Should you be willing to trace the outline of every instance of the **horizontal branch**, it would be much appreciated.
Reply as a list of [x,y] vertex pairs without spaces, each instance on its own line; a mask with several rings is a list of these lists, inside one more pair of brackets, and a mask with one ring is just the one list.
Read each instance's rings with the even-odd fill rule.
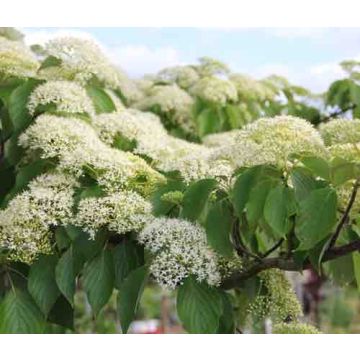
[[[291,259],[286,259],[279,257],[274,258],[270,258],[264,259],[259,262],[255,262],[253,266],[243,271],[240,271],[233,274],[222,283],[222,288],[227,289],[235,288],[243,281],[252,277],[265,270],[275,268],[286,271],[300,271],[306,269],[312,268],[311,262],[307,260],[300,266]],[[356,251],[360,251],[360,240],[358,240],[342,246],[332,248],[326,251],[322,259],[322,263],[329,261]]]
[[355,104],[353,104],[345,108],[338,111],[332,113],[327,116],[326,116],[320,121],[322,122],[326,122],[330,120],[334,117],[345,114],[347,111],[355,109],[357,105]]

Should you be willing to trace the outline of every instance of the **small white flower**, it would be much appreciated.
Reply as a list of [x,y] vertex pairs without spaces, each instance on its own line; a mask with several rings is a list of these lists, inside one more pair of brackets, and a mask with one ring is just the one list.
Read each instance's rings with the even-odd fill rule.
[[84,88],[74,82],[68,81],[49,81],[36,87],[30,95],[27,107],[31,115],[34,114],[38,106],[52,104],[56,106],[56,110],[60,112],[75,113],[86,113],[90,115],[94,115],[95,111],[91,100],[88,96]]
[[184,89],[187,89],[196,83],[200,78],[197,72],[193,67],[189,66],[175,66],[173,67],[165,68],[158,73],[157,78],[160,81],[172,84],[176,83],[179,86]]
[[214,77],[205,77],[196,83],[190,90],[191,94],[195,95],[204,100],[214,103],[218,103],[224,105],[229,101],[236,101],[238,97],[236,88],[231,82],[227,80]]
[[360,119],[333,119],[328,122],[320,124],[319,131],[324,140],[324,141],[327,146],[339,144],[354,143],[360,143]]
[[94,128],[82,120],[75,118],[68,118],[45,114],[37,117],[35,123],[28,128],[19,138],[19,144],[29,151],[41,151],[40,157],[45,158],[57,158],[59,161],[59,168],[68,171],[77,176],[81,176],[84,172],[84,169],[91,172],[91,174],[107,191],[112,192],[129,187],[144,194],[148,194],[157,183],[163,181],[163,176],[153,169],[141,158],[128,152],[110,147],[100,140]]
[[194,128],[191,112],[194,101],[190,95],[175,84],[174,85],[156,86],[151,89],[151,93],[135,104],[133,105],[140,110],[150,110],[155,106],[159,106],[162,113],[168,114],[171,119],[175,124],[188,131]]
[[9,251],[9,258],[16,261],[31,262],[35,257],[41,253],[50,253],[52,249],[50,240],[52,236],[51,227],[68,224],[73,215],[72,213],[74,188],[79,185],[72,176],[59,173],[50,173],[38,177],[31,181],[27,190],[13,198],[5,209],[0,211],[0,247]]
[[80,201],[78,208],[78,212],[73,223],[84,228],[93,238],[97,230],[104,228],[119,234],[123,234],[132,231],[139,231],[146,223],[152,219],[151,211],[152,209],[151,204],[135,192],[127,191],[121,191],[112,195],[98,198],[87,198]]
[[150,270],[157,281],[163,286],[172,289],[181,284],[188,275],[194,275],[198,281],[204,281],[213,286],[219,285],[221,277],[218,267],[218,260],[217,256],[209,247],[207,243],[205,230],[198,225],[185,220],[164,218],[155,218],[153,221],[148,223],[138,236],[138,241],[142,244],[150,251],[155,254]]
[[32,53],[22,42],[16,41],[12,41],[0,36],[0,75],[7,77],[18,77],[23,78],[30,77],[34,77],[39,66],[39,64],[35,57]]
[[322,139],[317,130],[307,121],[303,119],[290,116],[277,116],[273,118],[263,118],[258,120],[231,134],[229,142],[223,145],[214,148],[212,157],[215,159],[228,159],[235,167],[251,166],[263,164],[273,164],[283,168],[287,164],[289,155],[304,152],[311,153],[318,156],[326,156],[327,152]]

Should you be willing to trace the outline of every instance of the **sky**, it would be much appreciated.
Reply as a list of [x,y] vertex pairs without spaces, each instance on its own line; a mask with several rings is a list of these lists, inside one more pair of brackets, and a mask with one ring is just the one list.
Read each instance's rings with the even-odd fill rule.
[[165,67],[183,64],[195,63],[199,57],[208,56],[216,58],[228,64],[233,72],[245,73],[258,78],[273,74],[283,75],[296,85],[302,85],[316,92],[325,91],[331,82],[345,75],[338,64],[343,60],[354,59],[360,59],[360,28],[142,28],[25,28],[21,29],[26,35],[25,41],[29,44],[38,43],[42,44],[52,37],[68,35],[94,39],[101,44],[108,55],[132,77],[139,77],[145,74],[154,73]]

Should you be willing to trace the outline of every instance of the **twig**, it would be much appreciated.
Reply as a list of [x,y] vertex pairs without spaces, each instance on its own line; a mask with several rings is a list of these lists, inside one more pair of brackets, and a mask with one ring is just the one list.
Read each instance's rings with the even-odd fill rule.
[[339,236],[342,229],[346,222],[352,207],[355,201],[357,193],[359,186],[359,179],[357,179],[353,187],[349,202],[336,228],[334,233],[331,238],[329,244],[329,249],[333,247],[334,246],[336,241]]
[[321,122],[326,122],[330,120],[331,118],[336,117],[345,113],[350,110],[353,110],[357,106],[356,104],[352,104],[352,105],[340,110],[330,114],[322,119]]
[[[288,271],[297,271],[310,268],[311,264],[309,260],[306,261],[300,266],[291,259],[281,258],[283,257],[271,258],[266,257],[279,247],[280,247],[284,239],[282,239],[270,249],[266,253],[262,255],[262,258],[257,257],[252,267],[251,267],[244,271],[234,274],[229,278],[224,281],[223,286],[226,288],[233,287],[240,282],[253,276],[266,269],[275,268]],[[346,208],[333,234],[330,239],[328,248],[325,252],[321,262],[325,262],[345,255],[352,252],[360,249],[360,240],[355,241],[339,247],[334,247],[335,244],[340,234],[342,229],[346,222],[352,207],[356,198],[357,192],[360,185],[360,181],[358,178],[354,184],[350,198]]]
[[239,221],[240,220],[236,219],[233,224],[232,232],[232,236],[234,240],[234,243],[235,249],[238,255],[241,256],[244,254],[248,256],[257,260],[258,260],[262,259],[257,255],[249,251],[243,243],[240,236],[239,229],[238,224],[239,226]]
[[284,238],[281,238],[277,243],[262,255],[261,258],[266,258],[268,256],[281,246],[284,241]]
[[18,275],[24,279],[27,280],[27,277],[23,274],[17,270],[13,268],[9,267],[8,268],[9,272],[12,272]]
[[[312,266],[309,260],[305,261],[302,265],[297,264],[294,260],[290,259],[286,259],[280,257],[263,259],[262,258],[261,262],[255,262],[253,266],[252,266],[246,270],[237,272],[232,274],[229,278],[225,279],[222,284],[222,288],[226,289],[230,289],[236,287],[243,281],[254,276],[259,273],[265,270],[273,268],[277,268],[281,270],[290,271],[298,271],[311,268]],[[346,255],[355,251],[360,251],[360,239],[347,244],[342,246],[332,248],[327,250],[324,255],[321,262],[323,263]]]

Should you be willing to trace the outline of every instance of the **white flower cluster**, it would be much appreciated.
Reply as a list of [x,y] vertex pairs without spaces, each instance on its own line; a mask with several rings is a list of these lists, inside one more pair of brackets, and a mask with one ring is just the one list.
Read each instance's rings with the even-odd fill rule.
[[179,86],[184,89],[188,89],[197,82],[200,78],[197,72],[193,67],[189,66],[176,66],[172,67],[164,69],[158,73],[157,78],[160,81],[172,84],[175,83]]
[[206,101],[219,104],[224,105],[228,102],[236,101],[238,97],[236,88],[233,83],[228,80],[223,79],[214,77],[205,77],[199,81],[189,90],[191,94],[200,98]]
[[204,229],[198,225],[180,219],[156,218],[145,226],[138,236],[138,240],[147,249],[155,255],[150,270],[153,275],[159,284],[167,288],[173,289],[182,283],[184,279],[190,275],[194,275],[199,282],[204,281],[213,286],[219,285],[221,278],[218,268],[218,260],[216,255],[208,246]]
[[144,160],[132,154],[110,147],[100,140],[95,130],[87,123],[79,119],[62,117],[50,115],[40,115],[36,120],[19,138],[19,144],[28,150],[37,151],[41,150],[41,158],[57,158],[59,161],[59,167],[68,171],[77,176],[81,176],[85,169],[90,172],[103,187],[108,191],[113,192],[130,186],[134,189],[143,193],[148,193],[157,182],[163,181],[163,177],[149,166]]
[[42,157],[45,158],[59,157],[61,159],[60,164],[68,153],[72,153],[79,147],[84,148],[87,144],[98,145],[97,135],[90,125],[79,119],[63,117],[52,115],[44,114],[37,117],[35,121],[19,138],[19,143],[22,147],[37,151],[38,150],[42,150]]
[[109,96],[113,103],[116,111],[125,110],[125,107],[123,103],[120,99],[118,95],[116,94],[114,90],[110,89],[103,89],[105,93]]
[[261,164],[273,164],[285,168],[291,154],[305,152],[325,156],[327,152],[320,135],[310,123],[303,119],[290,116],[278,116],[273,118],[263,118],[247,125],[236,133],[234,137],[230,136],[231,140],[229,145],[225,145],[214,148],[214,152],[213,156],[218,159],[228,159],[236,167],[260,165]]
[[109,196],[96,198],[92,197],[81,200],[78,206],[78,212],[74,220],[74,224],[81,227],[90,234],[91,238],[94,238],[96,231],[102,228],[106,228],[111,231],[122,234],[132,231],[140,231],[146,223],[150,221],[153,217],[151,213],[152,208],[150,203],[137,193],[130,191],[120,191]]
[[30,77],[34,77],[39,66],[39,63],[31,52],[23,43],[16,41],[12,41],[0,36],[0,75],[4,77],[18,77],[23,78]]
[[134,81],[137,87],[142,93],[142,98],[146,96],[151,95],[151,92],[155,82],[156,82],[156,78],[153,76],[149,75],[145,75],[145,76],[139,79],[135,79]]
[[250,306],[250,313],[257,318],[261,318],[270,317],[273,321],[278,322],[284,321],[289,317],[295,320],[302,315],[302,311],[301,306],[294,291],[284,272],[278,269],[272,269],[261,272],[260,275],[261,282],[265,289],[262,294],[258,295]]
[[248,101],[248,100],[259,101],[263,101],[267,100],[272,99],[277,95],[276,91],[265,83],[261,81],[256,80],[246,75],[240,74],[230,74],[230,80],[235,86],[238,92],[239,98]]
[[31,94],[27,106],[30,114],[34,114],[39,106],[50,105],[56,106],[56,111],[77,114],[82,113],[86,113],[90,116],[96,114],[91,100],[88,96],[84,88],[74,82],[68,81],[49,81],[36,87]]
[[140,142],[135,151],[148,156],[153,160],[153,165],[160,170],[166,172],[178,171],[181,175],[185,182],[189,183],[203,178],[214,177],[227,177],[232,170],[230,162],[222,159],[212,159],[213,150],[199,144],[193,143],[167,135],[161,138],[160,142],[148,137]]
[[358,143],[348,143],[338,144],[328,147],[328,150],[332,158],[341,158],[348,161],[353,162],[359,162],[360,164],[360,142]]
[[99,115],[94,118],[92,124],[99,136],[101,140],[110,145],[113,144],[116,137],[120,136],[128,140],[132,141],[136,140],[140,144],[150,138],[155,138],[157,141],[168,135],[160,120],[156,115],[139,111],[134,109],[128,109],[119,112]]
[[55,80],[59,80],[64,79],[77,81],[83,84],[89,81],[95,76],[108,87],[120,90],[128,100],[132,101],[139,98],[141,94],[134,84],[121,70],[110,63],[97,44],[90,40],[80,39],[72,37],[61,37],[50,40],[45,46],[45,53],[59,60],[59,64],[56,63],[52,66],[47,66],[40,71],[40,75],[46,79]]
[[198,72],[201,77],[206,77],[216,75],[227,75],[230,71],[230,70],[226,64],[216,59],[209,57],[206,56],[204,57],[199,58],[199,65],[194,66]]
[[191,130],[194,126],[192,122],[191,110],[194,102],[190,95],[175,84],[173,85],[157,86],[153,87],[150,94],[134,105],[137,108],[141,110],[150,110],[155,106],[159,106],[161,112],[170,115],[171,121],[186,130]]
[[272,332],[274,334],[321,334],[321,332],[315,327],[309,324],[299,322],[295,321],[296,322],[286,323],[280,323],[274,324]]
[[107,114],[103,114],[94,118],[93,125],[102,140],[108,144],[111,145],[116,137],[120,136],[128,140],[135,141],[136,145],[133,151],[137,154],[144,155],[153,160],[152,165],[158,169],[165,172],[174,171],[179,171],[186,182],[197,180],[208,177],[228,177],[232,170],[229,163],[221,160],[211,161],[212,150],[202,145],[189,142],[172,136],[168,134],[156,115],[135,110],[129,109],[117,113]]
[[[328,147],[331,158],[339,158],[355,163],[360,163],[360,143],[341,143],[343,144],[338,144]],[[353,188],[355,180],[349,180],[337,188],[338,205],[340,209],[345,210],[349,202]],[[360,196],[358,192],[355,199],[355,201],[350,212],[350,216],[355,216],[359,213],[360,209]]]
[[0,211],[0,248],[4,249],[9,252],[9,259],[25,262],[31,262],[39,253],[51,253],[51,227],[62,225],[69,223],[72,217],[74,187],[78,186],[76,180],[71,176],[59,173],[49,173],[38,177],[29,183],[28,190],[21,193],[11,200],[6,208]]
[[328,146],[339,144],[354,143],[360,143],[360,119],[333,119],[326,123],[321,123],[319,127],[319,131],[324,140],[325,144]]
[[227,146],[236,144],[236,140],[241,130],[237,129],[236,129],[228,131],[219,133],[216,133],[205,136],[202,140],[204,145],[205,145],[212,148],[215,147],[220,147],[226,144]]

